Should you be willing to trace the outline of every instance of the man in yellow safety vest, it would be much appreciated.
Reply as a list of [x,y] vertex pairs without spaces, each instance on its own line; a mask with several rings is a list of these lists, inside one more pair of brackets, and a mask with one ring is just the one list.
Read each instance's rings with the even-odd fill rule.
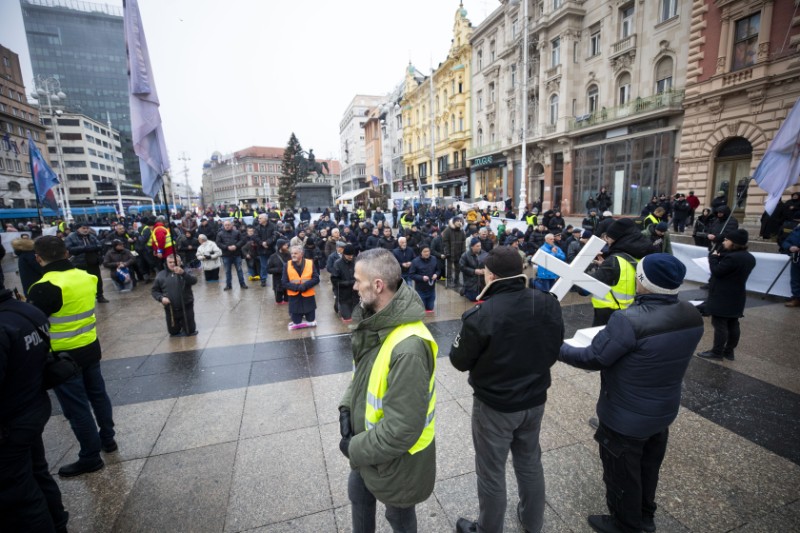
[[111,453],[117,450],[111,404],[100,369],[101,349],[96,330],[95,303],[97,280],[95,276],[73,266],[67,258],[68,254],[64,241],[54,236],[42,236],[35,241],[34,248],[37,260],[44,269],[43,277],[29,289],[28,300],[49,317],[51,351],[55,353],[66,352],[78,363],[82,370],[78,375],[55,387],[54,391],[65,416],[69,421],[80,446],[78,461],[59,468],[58,474],[62,477],[71,477],[99,470],[105,465],[99,451]]
[[424,307],[412,289],[403,283],[399,264],[389,250],[377,248],[360,253],[356,261],[354,289],[360,294],[361,306],[353,313],[357,324],[352,335],[354,362],[353,378],[340,404],[341,451],[350,461],[351,471],[348,483],[348,493],[352,506],[353,532],[374,531],[376,498],[386,505],[386,516],[394,531],[417,532],[415,505],[428,499],[433,490],[435,478],[435,373],[437,346],[422,320],[425,315]]

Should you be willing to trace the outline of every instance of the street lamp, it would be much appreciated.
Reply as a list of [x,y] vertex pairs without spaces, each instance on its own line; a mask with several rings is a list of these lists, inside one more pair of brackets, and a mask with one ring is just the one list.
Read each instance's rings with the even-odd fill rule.
[[67,95],[61,90],[59,79],[52,77],[37,76],[33,79],[35,90],[31,92],[31,97],[39,102],[40,110],[42,103],[39,98],[46,97],[48,115],[51,117],[51,123],[53,131],[53,135],[56,145],[56,150],[59,167],[59,174],[61,185],[61,193],[63,197],[62,203],[64,210],[64,217],[67,222],[72,222],[73,219],[69,201],[69,192],[67,186],[59,134],[57,127],[57,117],[64,112],[60,109],[54,109],[53,104],[67,99]]
[[522,219],[527,207],[527,155],[526,155],[528,111],[528,34],[529,32],[528,27],[529,23],[528,16],[528,0],[511,0],[510,5],[517,5],[522,1],[523,19],[523,48],[522,83],[522,114],[521,143],[521,177],[519,211],[519,219]]

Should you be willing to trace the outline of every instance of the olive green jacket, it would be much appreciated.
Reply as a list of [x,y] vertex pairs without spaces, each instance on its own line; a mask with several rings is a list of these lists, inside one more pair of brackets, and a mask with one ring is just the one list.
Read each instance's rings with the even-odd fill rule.
[[435,452],[435,440],[423,450],[413,455],[407,452],[418,440],[426,424],[430,379],[434,371],[433,358],[428,343],[415,336],[404,340],[395,347],[391,355],[387,389],[382,401],[384,417],[372,430],[366,431],[365,421],[367,388],[371,371],[382,343],[396,326],[422,320],[425,315],[422,303],[418,295],[404,283],[389,304],[377,313],[369,315],[360,306],[353,315],[358,322],[352,335],[355,370],[353,378],[340,404],[350,409],[354,433],[349,448],[351,467],[359,471],[368,489],[380,502],[398,507],[407,507],[425,501],[433,491],[436,467]]

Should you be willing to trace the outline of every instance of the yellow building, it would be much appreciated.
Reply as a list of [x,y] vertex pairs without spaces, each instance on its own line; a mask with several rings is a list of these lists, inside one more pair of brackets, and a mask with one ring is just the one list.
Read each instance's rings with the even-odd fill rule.
[[405,93],[401,102],[403,127],[403,160],[405,171],[403,178],[404,191],[418,191],[421,186],[427,197],[431,197],[431,189],[435,189],[435,196],[468,196],[467,187],[469,173],[466,157],[471,138],[470,78],[471,48],[469,43],[472,27],[465,10],[461,5],[455,15],[452,44],[446,60],[429,76],[424,75],[409,63],[405,79]]

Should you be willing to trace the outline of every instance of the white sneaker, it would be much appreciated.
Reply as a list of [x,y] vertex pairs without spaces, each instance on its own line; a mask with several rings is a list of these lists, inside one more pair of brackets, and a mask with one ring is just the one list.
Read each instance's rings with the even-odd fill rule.
[[291,320],[288,324],[288,330],[292,330],[296,328],[296,326]]
[[304,323],[304,327],[316,327],[316,321],[311,321],[313,322],[306,322]]

